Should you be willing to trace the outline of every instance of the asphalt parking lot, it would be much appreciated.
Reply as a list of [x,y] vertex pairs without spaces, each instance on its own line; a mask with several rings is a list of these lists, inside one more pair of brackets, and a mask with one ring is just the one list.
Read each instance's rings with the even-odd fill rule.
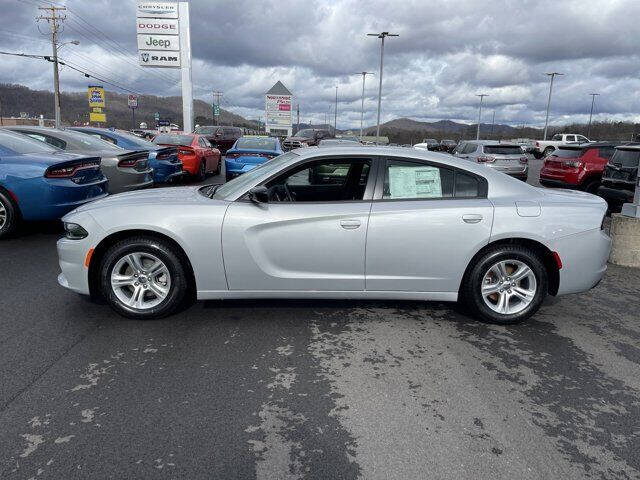
[[[117,316],[105,305],[95,304],[58,286],[55,243],[60,234],[57,225],[31,225],[18,237],[0,243],[0,479],[107,478],[333,479],[502,478],[509,479],[640,478],[640,324],[638,314],[639,271],[611,265],[602,283],[589,293],[549,299],[534,320],[520,326],[502,327],[476,323],[452,305],[412,302],[266,301],[202,302],[177,315],[158,321],[129,321]],[[531,160],[533,174],[541,161]]]

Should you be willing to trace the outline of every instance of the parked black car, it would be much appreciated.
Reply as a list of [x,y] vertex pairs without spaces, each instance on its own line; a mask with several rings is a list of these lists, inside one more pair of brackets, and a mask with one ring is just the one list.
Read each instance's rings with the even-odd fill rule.
[[320,141],[325,139],[334,138],[333,134],[327,130],[317,129],[304,129],[299,131],[294,135],[285,139],[283,143],[283,150],[286,151],[307,146],[317,146]]
[[439,151],[440,147],[439,143],[436,139],[432,138],[431,138],[424,139],[421,143],[426,144],[429,151]]
[[223,154],[234,145],[237,140],[244,134],[243,128],[231,126],[200,126],[195,129],[194,133],[202,135],[215,147]]
[[598,195],[606,200],[611,211],[616,212],[620,211],[623,203],[632,202],[638,177],[638,170],[640,162],[640,145],[624,145],[616,148],[615,152],[604,170],[601,185],[598,190]]
[[439,150],[443,152],[452,153],[454,150],[457,144],[454,140],[448,139],[443,139],[442,141],[441,139],[439,146]]

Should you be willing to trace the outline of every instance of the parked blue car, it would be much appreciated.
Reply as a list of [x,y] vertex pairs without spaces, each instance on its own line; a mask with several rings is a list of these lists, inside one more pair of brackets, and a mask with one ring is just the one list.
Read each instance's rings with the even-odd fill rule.
[[227,181],[246,172],[271,159],[284,153],[278,138],[263,136],[243,136],[236,141],[231,149],[227,150],[225,157],[225,169]]
[[150,165],[153,169],[153,177],[154,183],[167,183],[175,181],[184,176],[182,163],[178,157],[177,148],[171,147],[162,147],[135,135],[125,131],[108,128],[82,127],[71,127],[71,129],[88,134],[94,135],[125,149],[138,151],[145,150],[149,153],[148,159]]
[[107,180],[100,168],[100,157],[94,157],[68,153],[23,135],[5,130],[0,130],[0,238],[5,237],[15,230],[20,220],[56,220],[85,203],[107,196]]

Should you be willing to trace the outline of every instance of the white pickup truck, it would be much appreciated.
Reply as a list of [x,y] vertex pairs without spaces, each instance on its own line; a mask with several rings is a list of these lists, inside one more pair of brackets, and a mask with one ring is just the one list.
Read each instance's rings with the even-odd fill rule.
[[591,141],[582,135],[576,134],[555,134],[551,139],[546,141],[542,140],[535,142],[534,157],[539,158],[549,155],[551,153],[559,146],[571,143],[579,142],[580,143],[590,142]]

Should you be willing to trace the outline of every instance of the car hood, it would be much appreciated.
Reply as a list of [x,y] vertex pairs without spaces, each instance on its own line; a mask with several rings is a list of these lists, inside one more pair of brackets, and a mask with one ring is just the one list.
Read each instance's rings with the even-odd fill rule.
[[205,202],[210,202],[211,200],[200,194],[198,190],[203,187],[173,187],[171,188],[158,188],[131,192],[127,192],[109,196],[103,199],[92,202],[82,206],[75,210],[75,212],[83,212],[101,209],[108,209],[116,207],[132,207],[142,205],[156,205],[160,208],[169,205],[178,205],[201,204]]

